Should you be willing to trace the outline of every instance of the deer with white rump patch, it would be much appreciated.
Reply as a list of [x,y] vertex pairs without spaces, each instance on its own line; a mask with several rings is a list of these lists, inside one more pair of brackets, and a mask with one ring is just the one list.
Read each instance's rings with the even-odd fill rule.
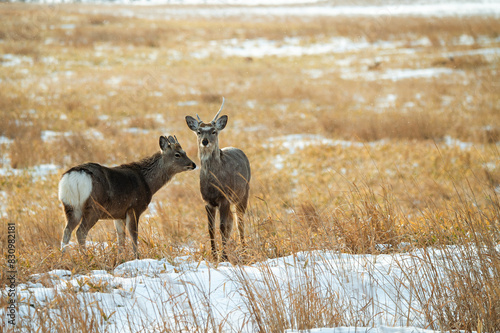
[[96,224],[99,219],[114,219],[119,246],[123,246],[125,241],[125,226],[131,235],[134,254],[138,258],[138,222],[141,215],[147,208],[154,194],[178,173],[195,169],[197,165],[189,159],[176,138],[161,136],[159,139],[160,151],[140,161],[109,168],[95,163],[87,163],[73,167],[64,173],[59,183],[59,198],[63,205],[67,222],[62,239],[61,247],[63,251],[68,243],[75,228],[80,225],[76,233],[79,245],[84,250],[87,235],[90,229]]
[[197,120],[190,116],[186,116],[186,122],[189,128],[197,134],[199,156],[201,164],[200,177],[200,188],[202,197],[205,202],[208,221],[208,227],[213,258],[217,258],[217,253],[215,239],[215,223],[216,209],[219,209],[220,221],[220,230],[222,238],[222,260],[228,260],[225,248],[233,226],[233,218],[230,205],[235,205],[238,222],[238,226],[241,243],[244,244],[244,230],[243,217],[247,207],[249,195],[249,183],[251,176],[249,160],[241,149],[230,147],[220,149],[218,139],[219,132],[225,128],[228,120],[228,115],[219,116],[224,104],[224,98],[222,104],[217,114],[211,122],[205,124],[197,114]]

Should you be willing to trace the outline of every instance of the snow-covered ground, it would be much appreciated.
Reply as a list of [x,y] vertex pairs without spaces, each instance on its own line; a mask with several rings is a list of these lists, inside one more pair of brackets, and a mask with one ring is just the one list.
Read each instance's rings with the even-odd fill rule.
[[[366,322],[366,327],[343,327],[318,329],[311,332],[431,332],[422,328],[431,325],[425,317],[424,310],[413,293],[418,289],[407,278],[414,278],[415,267],[433,267],[446,284],[445,265],[442,260],[450,260],[450,255],[459,257],[464,249],[458,247],[441,250],[413,250],[408,253],[389,255],[352,255],[329,251],[304,252],[251,265],[233,266],[228,263],[221,263],[217,267],[204,261],[194,262],[191,256],[180,257],[169,260],[144,259],[127,262],[119,266],[111,273],[99,270],[87,275],[76,275],[66,270],[58,270],[32,276],[31,282],[18,286],[19,300],[19,318],[21,322],[34,328],[39,327],[41,318],[36,313],[42,309],[48,309],[48,316],[61,316],[60,309],[50,306],[56,302],[57,297],[76,297],[71,303],[80,303],[82,310],[94,313],[102,331],[125,332],[193,331],[200,327],[223,332],[239,331],[246,332],[258,332],[256,313],[271,321],[275,314],[282,314],[292,328],[286,332],[299,332],[295,320],[298,316],[296,305],[297,297],[317,293],[318,303],[310,305],[312,311],[317,311],[321,308],[344,310],[340,323],[353,321]],[[426,296],[423,290],[419,298],[432,296],[431,287]],[[318,317],[319,313],[310,313],[310,317]],[[329,321],[325,312],[325,322]]]
[[[487,2],[483,3],[473,2],[459,2],[454,4],[446,3],[420,3],[398,4],[386,5],[386,4],[362,6],[350,5],[335,5],[335,3],[323,3],[308,5],[301,5],[267,6],[255,5],[250,7],[240,6],[227,6],[223,4],[217,6],[201,8],[162,8],[155,13],[153,17],[195,16],[214,17],[219,17],[236,16],[240,17],[271,16],[290,16],[307,17],[330,16],[377,16],[382,18],[390,16],[408,15],[413,16],[460,16],[485,15],[500,16],[500,3],[496,2]],[[130,10],[129,14],[134,15]],[[146,0],[144,3],[149,4]]]
[[[378,16],[383,21],[386,17],[403,15],[418,16],[466,16],[477,15],[500,16],[500,2],[496,0],[481,0],[477,1],[465,0],[458,0],[454,1],[446,0],[433,1],[425,0],[418,1],[372,0],[358,1],[354,3],[347,1],[299,0],[148,0],[16,0],[12,1],[55,4],[70,3],[104,4],[110,6],[110,13],[116,15],[133,16],[147,18],[172,18],[201,16],[206,17],[221,17],[236,16],[243,19],[258,16],[289,16],[306,17],[331,16]],[[136,8],[125,8],[112,9],[113,4],[132,5]],[[151,6],[155,7],[150,10],[146,8]]]

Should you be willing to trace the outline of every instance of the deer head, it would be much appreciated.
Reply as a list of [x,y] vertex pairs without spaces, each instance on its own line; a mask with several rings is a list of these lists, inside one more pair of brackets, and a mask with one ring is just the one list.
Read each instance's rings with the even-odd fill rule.
[[223,107],[224,103],[224,97],[222,104],[219,110],[211,122],[207,123],[203,122],[197,114],[197,120],[190,116],[186,116],[186,122],[189,128],[196,133],[198,140],[198,144],[200,155],[210,154],[219,148],[218,141],[218,136],[219,132],[223,130],[226,125],[228,120],[228,116],[224,115],[219,118],[219,115]]
[[175,136],[160,136],[159,143],[161,150],[162,155],[165,161],[165,165],[168,166],[167,170],[173,174],[188,170],[192,170],[196,168],[196,164],[189,159]]

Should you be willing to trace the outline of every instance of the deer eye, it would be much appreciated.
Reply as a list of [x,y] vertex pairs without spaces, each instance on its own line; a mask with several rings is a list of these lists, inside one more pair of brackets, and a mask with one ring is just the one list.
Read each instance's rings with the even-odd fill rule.
[[199,129],[197,132],[198,135],[201,135],[201,131]]
[[181,154],[176,152],[174,156],[176,157],[174,158],[180,158],[181,156]]
[[216,131],[214,129],[212,132],[212,135],[215,135],[216,133]]

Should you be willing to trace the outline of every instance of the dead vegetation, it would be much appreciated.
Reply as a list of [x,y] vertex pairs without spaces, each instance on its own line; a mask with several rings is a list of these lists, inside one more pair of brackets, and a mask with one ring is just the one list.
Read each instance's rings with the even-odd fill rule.
[[[18,266],[20,282],[28,280],[31,274],[62,268],[78,273],[98,269],[110,270],[133,256],[116,248],[112,223],[101,222],[88,235],[98,244],[106,242],[109,247],[91,247],[86,255],[61,256],[59,249],[64,219],[57,198],[58,177],[67,167],[89,161],[112,165],[135,160],[155,151],[159,134],[175,134],[189,155],[196,160],[196,140],[184,123],[184,115],[198,113],[202,119],[212,116],[224,95],[230,123],[220,139],[226,144],[243,148],[249,157],[254,171],[248,220],[248,248],[243,251],[235,240],[235,261],[253,262],[310,249],[334,249],[351,253],[391,253],[407,249],[461,244],[471,251],[464,267],[449,266],[451,286],[442,284],[430,267],[408,273],[414,280],[431,279],[436,295],[420,290],[421,303],[428,305],[428,320],[444,330],[477,330],[478,317],[484,319],[483,331],[499,331],[498,312],[500,262],[498,256],[500,209],[499,201],[500,175],[500,116],[498,98],[498,54],[492,57],[473,53],[483,48],[498,48],[499,21],[493,18],[402,18],[378,19],[334,18],[243,21],[233,18],[223,22],[209,19],[150,20],[103,14],[83,14],[76,5],[47,6],[2,4],[0,28],[0,81],[1,136],[11,141],[0,145],[2,158],[0,167],[26,171],[0,175],[1,191],[6,193],[7,201],[2,204],[3,224],[12,221],[18,226]],[[186,174],[158,193],[150,216],[141,222],[139,249],[145,258],[171,258],[185,253],[186,246],[197,260],[208,259],[209,248],[204,212],[196,174]],[[395,48],[356,50],[290,57],[227,57],[213,52],[204,57],[197,53],[215,43],[233,38],[275,40],[285,43],[286,37],[298,37],[304,46],[340,37],[371,43],[394,42]],[[300,307],[307,303],[332,313],[328,325],[346,324],[338,315],[345,309],[330,308],[336,300],[315,295],[314,280],[306,282],[292,303],[305,329],[326,318],[302,319]],[[392,80],[379,78],[390,69],[450,68],[452,74]],[[269,315],[284,314],[277,299],[265,299],[254,292],[249,301]],[[287,328],[286,316],[276,316],[275,322],[264,316],[257,318],[271,331]],[[60,173],[38,176],[25,170],[44,164],[56,164]],[[294,134],[316,135],[325,141],[303,144]],[[376,80],[345,75],[372,72]],[[2,233],[0,246],[4,251],[6,240]],[[451,301],[445,304],[438,303],[441,296]],[[475,257],[482,263],[479,268],[472,262]]]

